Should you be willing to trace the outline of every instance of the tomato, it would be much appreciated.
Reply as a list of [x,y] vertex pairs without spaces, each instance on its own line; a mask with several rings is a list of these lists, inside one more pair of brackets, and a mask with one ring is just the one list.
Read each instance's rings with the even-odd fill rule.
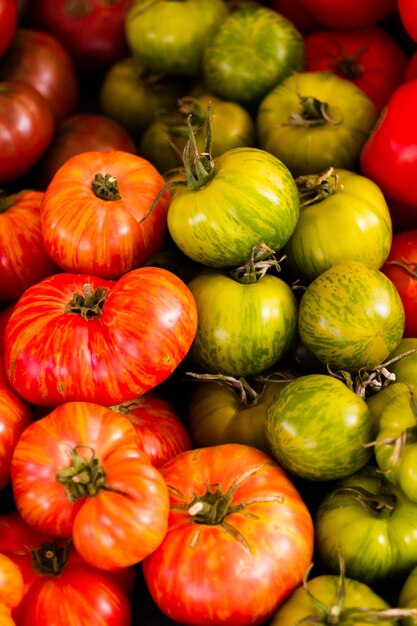
[[292,380],[277,394],[271,400],[266,411],[266,435],[272,454],[282,466],[293,474],[309,480],[334,480],[350,474],[362,468],[371,458],[371,451],[363,445],[369,443],[375,435],[371,416],[365,401],[340,380],[325,374],[308,374]]
[[0,184],[7,184],[28,172],[35,164],[45,151],[52,140],[54,129],[54,124],[51,110],[46,100],[32,87],[26,84],[12,81],[0,81]]
[[377,120],[377,109],[368,96],[352,82],[331,72],[306,72],[295,73],[284,79],[267,94],[260,103],[256,117],[256,123],[260,147],[281,159],[294,175],[317,174],[331,167],[355,170],[362,147]]
[[34,176],[36,187],[45,190],[60,167],[70,158],[81,153],[92,151],[119,151],[136,154],[136,149],[133,139],[125,129],[116,122],[104,115],[92,113],[80,113],[68,117],[56,126],[54,136],[47,150],[38,162],[34,171]]
[[403,81],[404,82],[417,78],[417,49],[409,56],[404,76]]
[[0,308],[0,355],[4,355],[4,340],[5,330],[10,316],[13,311],[15,302],[11,304],[7,305]]
[[0,0],[0,56],[2,56],[8,48],[14,36],[17,29],[18,15],[16,0]]
[[24,587],[23,578],[17,565],[5,554],[0,552],[0,604],[6,606],[11,609],[18,605],[23,597]]
[[393,283],[380,271],[369,267],[362,262],[350,261],[334,265],[312,281],[301,297],[298,319],[298,330],[301,341],[319,360],[333,370],[347,370],[351,372],[357,372],[362,369],[371,369],[385,361],[388,356],[398,345],[403,335],[405,315],[400,297]]
[[272,9],[260,6],[256,7],[245,8],[232,12],[222,22],[217,30],[205,45],[202,66],[202,78],[209,91],[223,99],[235,101],[248,106],[254,107],[271,89],[294,71],[301,71],[304,66],[304,39],[292,22]]
[[18,28],[10,45],[0,61],[0,79],[22,82],[35,88],[47,101],[51,108],[55,123],[59,122],[74,113],[79,103],[79,82],[75,67],[69,52],[58,39],[49,33],[27,28]]
[[[408,574],[401,587],[399,597],[399,606],[408,609],[414,609],[417,605],[416,591],[417,587],[417,564]],[[417,615],[414,617],[410,617],[403,620],[402,621],[403,626],[417,626]]]
[[364,91],[373,102],[380,112],[394,89],[402,83],[408,59],[407,55],[394,38],[380,26],[374,26],[369,28],[349,30],[317,30],[305,37],[305,70],[310,71],[331,71],[344,78],[350,80]]
[[[388,368],[395,376],[395,381],[409,385],[417,385],[417,337],[403,337],[397,347],[389,354],[388,361],[402,355],[407,355],[390,364]],[[410,354],[406,354],[410,351]]]
[[164,180],[155,167],[142,157],[119,150],[94,150],[77,154],[70,158],[60,167],[46,189],[41,208],[41,227],[46,251],[59,267],[70,272],[90,273],[109,279],[115,279],[143,264],[158,248],[166,234],[166,218],[170,197],[167,192],[158,197],[164,186]]
[[143,570],[146,584],[157,606],[173,621],[194,626],[213,625],[245,626],[264,623],[301,581],[311,559],[313,543],[313,528],[310,513],[290,479],[269,455],[252,447],[241,444],[225,444],[195,449],[181,453],[161,468],[170,493],[170,514],[168,531],[161,545],[143,561]]
[[404,337],[417,337],[417,229],[394,234],[389,255],[381,270],[395,285],[401,298],[405,312],[405,322]]
[[135,429],[127,418],[96,404],[85,402],[63,403],[47,415],[30,424],[20,436],[12,458],[11,474],[13,493],[17,509],[26,523],[37,531],[59,537],[71,537],[78,553],[91,565],[100,569],[111,570],[132,565],[142,560],[160,544],[166,532],[168,515],[168,496],[167,487],[159,471],[151,465],[147,456],[138,446]]
[[158,468],[171,458],[185,450],[191,449],[192,445],[189,433],[182,421],[179,413],[171,402],[161,397],[156,392],[150,391],[145,394],[129,402],[123,403],[111,408],[115,411],[127,417],[135,428],[139,447],[147,454],[152,464]]
[[10,609],[6,605],[0,604],[0,615],[2,626],[16,626],[16,623],[12,617]]
[[190,290],[175,274],[161,268],[144,267],[126,274],[116,282],[87,275],[66,273],[54,275],[27,289],[16,305],[7,325],[5,340],[5,362],[9,380],[16,391],[33,404],[52,407],[69,400],[86,400],[109,406],[133,399],[155,387],[169,376],[187,354],[195,335],[197,323],[196,305]]
[[374,586],[383,582],[403,577],[417,562],[417,537],[415,531],[417,519],[417,507],[401,490],[391,485],[377,468],[372,465],[362,471],[345,478],[333,486],[318,506],[315,517],[316,549],[321,560],[330,571],[337,572],[339,566],[338,553],[343,558],[348,576]]
[[282,15],[289,19],[304,36],[317,29],[318,25],[306,8],[302,2],[293,3],[293,0],[270,0],[266,4]]
[[388,17],[393,16],[397,10],[397,0],[344,0],[340,1],[336,4],[331,0],[301,0],[302,7],[308,11],[317,22],[319,24],[332,28],[348,29],[353,28],[361,28],[373,25]]
[[206,170],[186,186],[175,186],[167,217],[168,229],[174,242],[182,252],[193,260],[210,267],[233,267],[247,262],[251,255],[253,246],[263,243],[275,251],[281,250],[292,234],[299,216],[299,197],[295,182],[287,167],[278,159],[266,151],[250,147],[230,149],[206,165],[203,157],[199,161],[202,167],[206,166]]
[[[227,6],[223,0],[158,0],[152,3],[145,0],[135,0],[126,14],[125,29],[128,46],[133,56],[139,59],[149,71],[168,75],[194,77],[199,74],[205,42],[216,29],[228,12]],[[186,23],[188,28],[183,28]]]
[[398,8],[399,15],[403,26],[410,37],[417,43],[417,4],[415,0],[397,0]]
[[411,182],[417,171],[417,152],[416,148],[417,134],[417,125],[414,114],[417,97],[417,80],[412,80],[404,83],[395,89],[387,103],[378,121],[363,146],[360,156],[360,167],[363,174],[375,181],[388,199],[407,205],[417,228],[417,192]]
[[[294,231],[285,249],[289,261],[296,274],[308,280],[312,280],[333,265],[345,261],[360,261],[375,269],[380,269],[389,254],[392,241],[392,224],[389,209],[381,190],[374,182],[352,171],[333,168],[319,176],[311,175],[296,179],[301,198],[300,215]],[[343,238],[335,238],[335,232],[344,232]]]

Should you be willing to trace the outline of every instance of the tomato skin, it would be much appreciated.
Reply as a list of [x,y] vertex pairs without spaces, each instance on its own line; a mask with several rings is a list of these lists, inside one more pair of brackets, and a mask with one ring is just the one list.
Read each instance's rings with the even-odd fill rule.
[[386,18],[395,14],[397,7],[397,0],[348,0],[340,2],[336,5],[330,0],[301,0],[302,5],[312,16],[318,23],[331,28],[338,28],[342,29],[359,28],[374,25]]
[[[168,532],[162,544],[142,563],[145,581],[156,604],[173,621],[194,626],[212,624],[241,626],[264,623],[288,594],[300,583],[312,557],[313,529],[310,514],[299,494],[283,470],[266,454],[252,447],[239,444],[224,445],[200,448],[182,453],[167,463],[161,470],[170,491],[171,506]],[[224,520],[217,523],[194,522],[190,507],[206,494],[206,490],[226,494],[231,488],[229,505]],[[242,596],[242,585],[246,592]]]
[[23,597],[24,589],[24,585],[23,578],[18,567],[15,564],[6,554],[0,553],[0,605],[4,605],[11,609],[18,605]]
[[417,5],[415,0],[397,0],[398,4],[398,11],[403,25],[406,31],[411,38],[417,43]]
[[[402,585],[400,591],[398,603],[400,607],[414,609],[417,605],[416,591],[417,585],[417,566],[415,566],[408,574]],[[409,617],[402,620],[404,626],[417,626],[417,617]]]
[[8,48],[15,34],[17,28],[18,16],[17,5],[15,0],[3,0],[0,4],[0,56],[4,55]]
[[[161,268],[143,267],[126,274],[116,282],[81,274],[62,273],[47,278],[26,290],[16,305],[7,325],[5,340],[5,363],[10,382],[19,395],[36,405],[52,407],[70,400],[86,400],[110,406],[135,398],[165,380],[187,354],[195,335],[197,323],[196,305],[191,293],[184,283],[172,273]],[[85,320],[80,314],[64,313],[65,308],[72,299],[75,292],[82,294],[85,283],[91,285],[92,291],[102,287],[108,290],[108,297],[99,315]]]
[[298,330],[301,341],[321,362],[334,370],[345,370],[357,373],[361,368],[370,369],[385,361],[388,356],[398,345],[403,335],[405,319],[404,309],[399,295],[394,285],[381,271],[370,268],[364,263],[353,261],[336,264],[312,281],[303,294],[299,305]]
[[317,30],[305,37],[305,71],[332,71],[342,77],[350,80],[364,91],[373,102],[380,112],[394,89],[402,83],[408,60],[407,56],[396,40],[381,27],[374,26],[366,29],[342,30]]

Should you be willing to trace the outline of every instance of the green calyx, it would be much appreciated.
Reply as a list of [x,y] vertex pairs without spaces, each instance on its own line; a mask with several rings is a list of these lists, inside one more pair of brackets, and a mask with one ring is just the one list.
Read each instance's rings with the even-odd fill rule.
[[[94,455],[94,450],[86,446],[79,445],[70,451],[70,465],[57,473],[55,479],[65,487],[67,496],[71,502],[76,502],[79,498],[88,497],[93,497],[98,494],[101,489],[105,488],[106,477],[103,469],[99,461]],[[85,452],[81,455],[79,452]]]

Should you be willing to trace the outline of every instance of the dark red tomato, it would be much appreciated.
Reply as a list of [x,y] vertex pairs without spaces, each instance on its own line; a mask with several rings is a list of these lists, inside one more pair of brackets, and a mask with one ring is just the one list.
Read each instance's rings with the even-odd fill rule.
[[32,87],[23,83],[11,81],[2,81],[0,85],[0,184],[6,184],[27,173],[30,169],[40,158],[52,140],[54,129],[53,115],[47,101]]
[[46,32],[23,28],[17,30],[6,52],[0,60],[0,80],[9,80],[21,82],[32,86],[43,95],[50,105],[54,117],[55,123],[64,119],[75,112],[78,105],[79,93],[78,77],[71,56],[57,38]]
[[411,230],[402,232],[394,235],[389,256],[386,262],[380,270],[391,279],[398,291],[404,306],[405,316],[405,322],[404,337],[417,337],[417,230]]
[[415,50],[411,55],[409,58],[406,68],[404,76],[404,82],[407,81],[417,78],[417,50]]
[[16,0],[0,0],[0,57],[6,51],[17,29],[18,15]]
[[[339,0],[336,2],[333,0],[299,0],[300,4],[310,13],[317,23],[330,28],[348,29],[361,28],[373,25],[394,14],[397,9],[397,0]],[[406,3],[410,0],[403,0]]]
[[132,401],[115,406],[110,408],[127,416],[135,428],[139,447],[145,451],[154,467],[159,468],[167,461],[181,452],[192,448],[191,438],[181,419],[180,415],[172,403],[162,398],[156,392],[150,391]]
[[318,24],[309,12],[302,2],[294,2],[294,0],[270,0],[267,4],[272,8],[292,22],[301,33],[305,35],[312,32],[318,28]]
[[0,351],[1,359],[3,359],[4,349],[5,351],[4,340],[5,330],[10,316],[14,309],[14,303],[4,306],[0,308]]
[[112,63],[129,54],[129,50],[126,42],[124,26],[126,11],[132,0],[37,0],[28,5],[28,19],[31,26],[53,33],[69,51],[80,71],[86,74],[91,71],[95,75],[107,69]]
[[342,77],[350,80],[363,90],[374,103],[379,111],[381,110],[396,87],[402,82],[408,60],[407,56],[395,39],[379,26],[369,28],[339,31],[335,29],[315,31],[305,37],[305,70],[310,71],[332,71]]
[[94,151],[116,150],[136,154],[136,148],[132,138],[120,124],[104,115],[89,113],[80,113],[67,118],[57,125],[54,136],[48,148],[36,168],[36,181],[40,188],[45,189],[59,168],[71,157],[83,152]]
[[403,25],[405,29],[408,34],[413,40],[417,42],[417,0],[398,0],[398,11]]

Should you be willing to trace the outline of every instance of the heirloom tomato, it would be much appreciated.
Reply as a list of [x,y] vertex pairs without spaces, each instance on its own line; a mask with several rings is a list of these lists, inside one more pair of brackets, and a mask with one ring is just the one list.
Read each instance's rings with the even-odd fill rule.
[[390,354],[387,360],[396,360],[388,365],[388,369],[395,375],[395,381],[410,385],[417,385],[417,337],[403,337],[398,345]]
[[125,24],[125,30],[128,46],[133,56],[138,58],[148,70],[166,75],[194,77],[199,74],[204,46],[207,39],[217,28],[228,12],[228,8],[224,0],[159,0],[152,2],[145,0],[134,0],[126,15]]
[[295,475],[310,480],[332,480],[346,476],[362,468],[371,459],[372,451],[364,446],[374,438],[375,432],[370,412],[365,401],[340,380],[325,374],[307,374],[289,381],[283,389],[271,399],[266,411],[266,436],[272,454],[281,466]]
[[17,5],[15,0],[0,0],[0,56],[2,56],[8,48],[16,32],[18,23],[18,14]]
[[260,100],[274,87],[293,72],[304,70],[304,38],[292,22],[272,9],[259,5],[234,11],[224,18],[217,29],[205,44],[202,65],[202,78],[209,91],[223,99],[237,102],[250,107],[256,107]]
[[170,511],[168,532],[160,546],[142,562],[146,584],[157,606],[173,621],[194,626],[218,625],[245,626],[262,624],[271,616],[278,606],[300,583],[311,561],[313,545],[313,526],[309,511],[297,490],[287,475],[269,455],[251,446],[230,443],[217,446],[211,446],[183,452],[164,465],[161,470],[170,493]]
[[374,465],[369,465],[361,471],[339,481],[327,494],[320,503],[315,514],[315,532],[317,553],[325,567],[334,572],[338,572],[340,555],[344,562],[347,576],[374,586],[403,577],[417,562],[417,535],[415,531],[417,522],[417,507],[402,491],[389,483],[381,472]]
[[350,372],[357,372],[363,369],[371,369],[382,363],[397,346],[402,338],[405,318],[401,299],[394,285],[382,272],[357,261],[348,261],[334,265],[314,279],[303,293],[299,307],[298,330],[301,341],[321,362],[333,370],[346,370]]
[[355,170],[362,147],[378,118],[377,109],[368,96],[358,87],[350,81],[331,72],[305,72],[293,73],[277,85],[260,102],[256,117],[256,123],[260,148],[271,153],[283,161],[293,175],[317,174],[331,167]]
[[380,26],[374,26],[369,28],[348,30],[317,30],[305,37],[305,71],[331,71],[338,75],[351,81],[363,90],[374,103],[380,112],[393,91],[402,82],[408,61],[407,55],[394,38]]
[[47,415],[33,422],[22,433],[14,451],[11,468],[12,489],[17,510],[27,524],[37,531],[59,537],[71,537],[77,552],[92,566],[107,570],[130,566],[140,561],[160,544],[166,532],[168,515],[168,494],[167,487],[159,470],[152,466],[147,455],[138,447],[135,428],[127,418],[96,404],[85,402],[71,402],[62,404]]
[[[374,182],[351,171],[332,168],[320,175],[299,176],[296,181],[300,194],[300,215],[294,231],[285,249],[290,264],[297,275],[309,280],[313,279],[333,265],[345,261],[360,261],[375,269],[380,269],[389,254],[392,240],[392,224],[389,209],[381,190]],[[342,238],[335,238],[336,231],[344,234]]]
[[41,227],[46,251],[59,267],[69,272],[89,273],[109,279],[115,279],[144,263],[159,247],[166,233],[166,218],[170,197],[168,192],[160,194],[164,186],[163,178],[152,164],[140,156],[117,150],[94,150],[77,154],[67,160],[58,170],[46,189],[41,208]]
[[[417,605],[417,564],[408,574],[402,585],[399,596],[399,606],[406,609],[416,609]],[[402,626],[417,626],[417,614],[413,617],[409,617],[402,620]]]
[[54,275],[28,288],[18,301],[8,321],[5,339],[5,360],[8,377],[14,389],[24,398],[37,405],[52,407],[69,400],[86,400],[109,406],[133,399],[158,385],[172,373],[188,352],[196,332],[197,316],[195,301],[188,287],[173,273],[161,268],[143,267],[126,274],[116,282],[81,274],[62,273]]
[[0,303],[14,304],[27,288],[59,270],[45,250],[42,234],[40,213],[41,205],[44,195],[42,191],[24,190],[7,196],[5,192],[0,192]]
[[277,252],[285,245],[295,228],[299,215],[299,198],[296,184],[287,167],[272,154],[254,147],[242,147],[229,150],[212,161],[202,154],[197,155],[198,149],[195,145],[194,160],[198,163],[195,175],[187,161],[188,173],[187,185],[182,181],[174,182],[173,195],[168,210],[168,230],[174,242],[184,254],[202,265],[219,268],[232,267],[247,262],[251,255],[253,247],[262,243]]
[[299,0],[302,7],[320,24],[332,28],[346,29],[355,28],[362,28],[368,26],[374,25],[386,18],[394,15],[397,10],[397,0],[341,0],[335,4],[332,0]]
[[24,592],[24,584],[23,577],[18,567],[7,555],[0,551],[0,605],[4,605],[12,609],[20,603]]

